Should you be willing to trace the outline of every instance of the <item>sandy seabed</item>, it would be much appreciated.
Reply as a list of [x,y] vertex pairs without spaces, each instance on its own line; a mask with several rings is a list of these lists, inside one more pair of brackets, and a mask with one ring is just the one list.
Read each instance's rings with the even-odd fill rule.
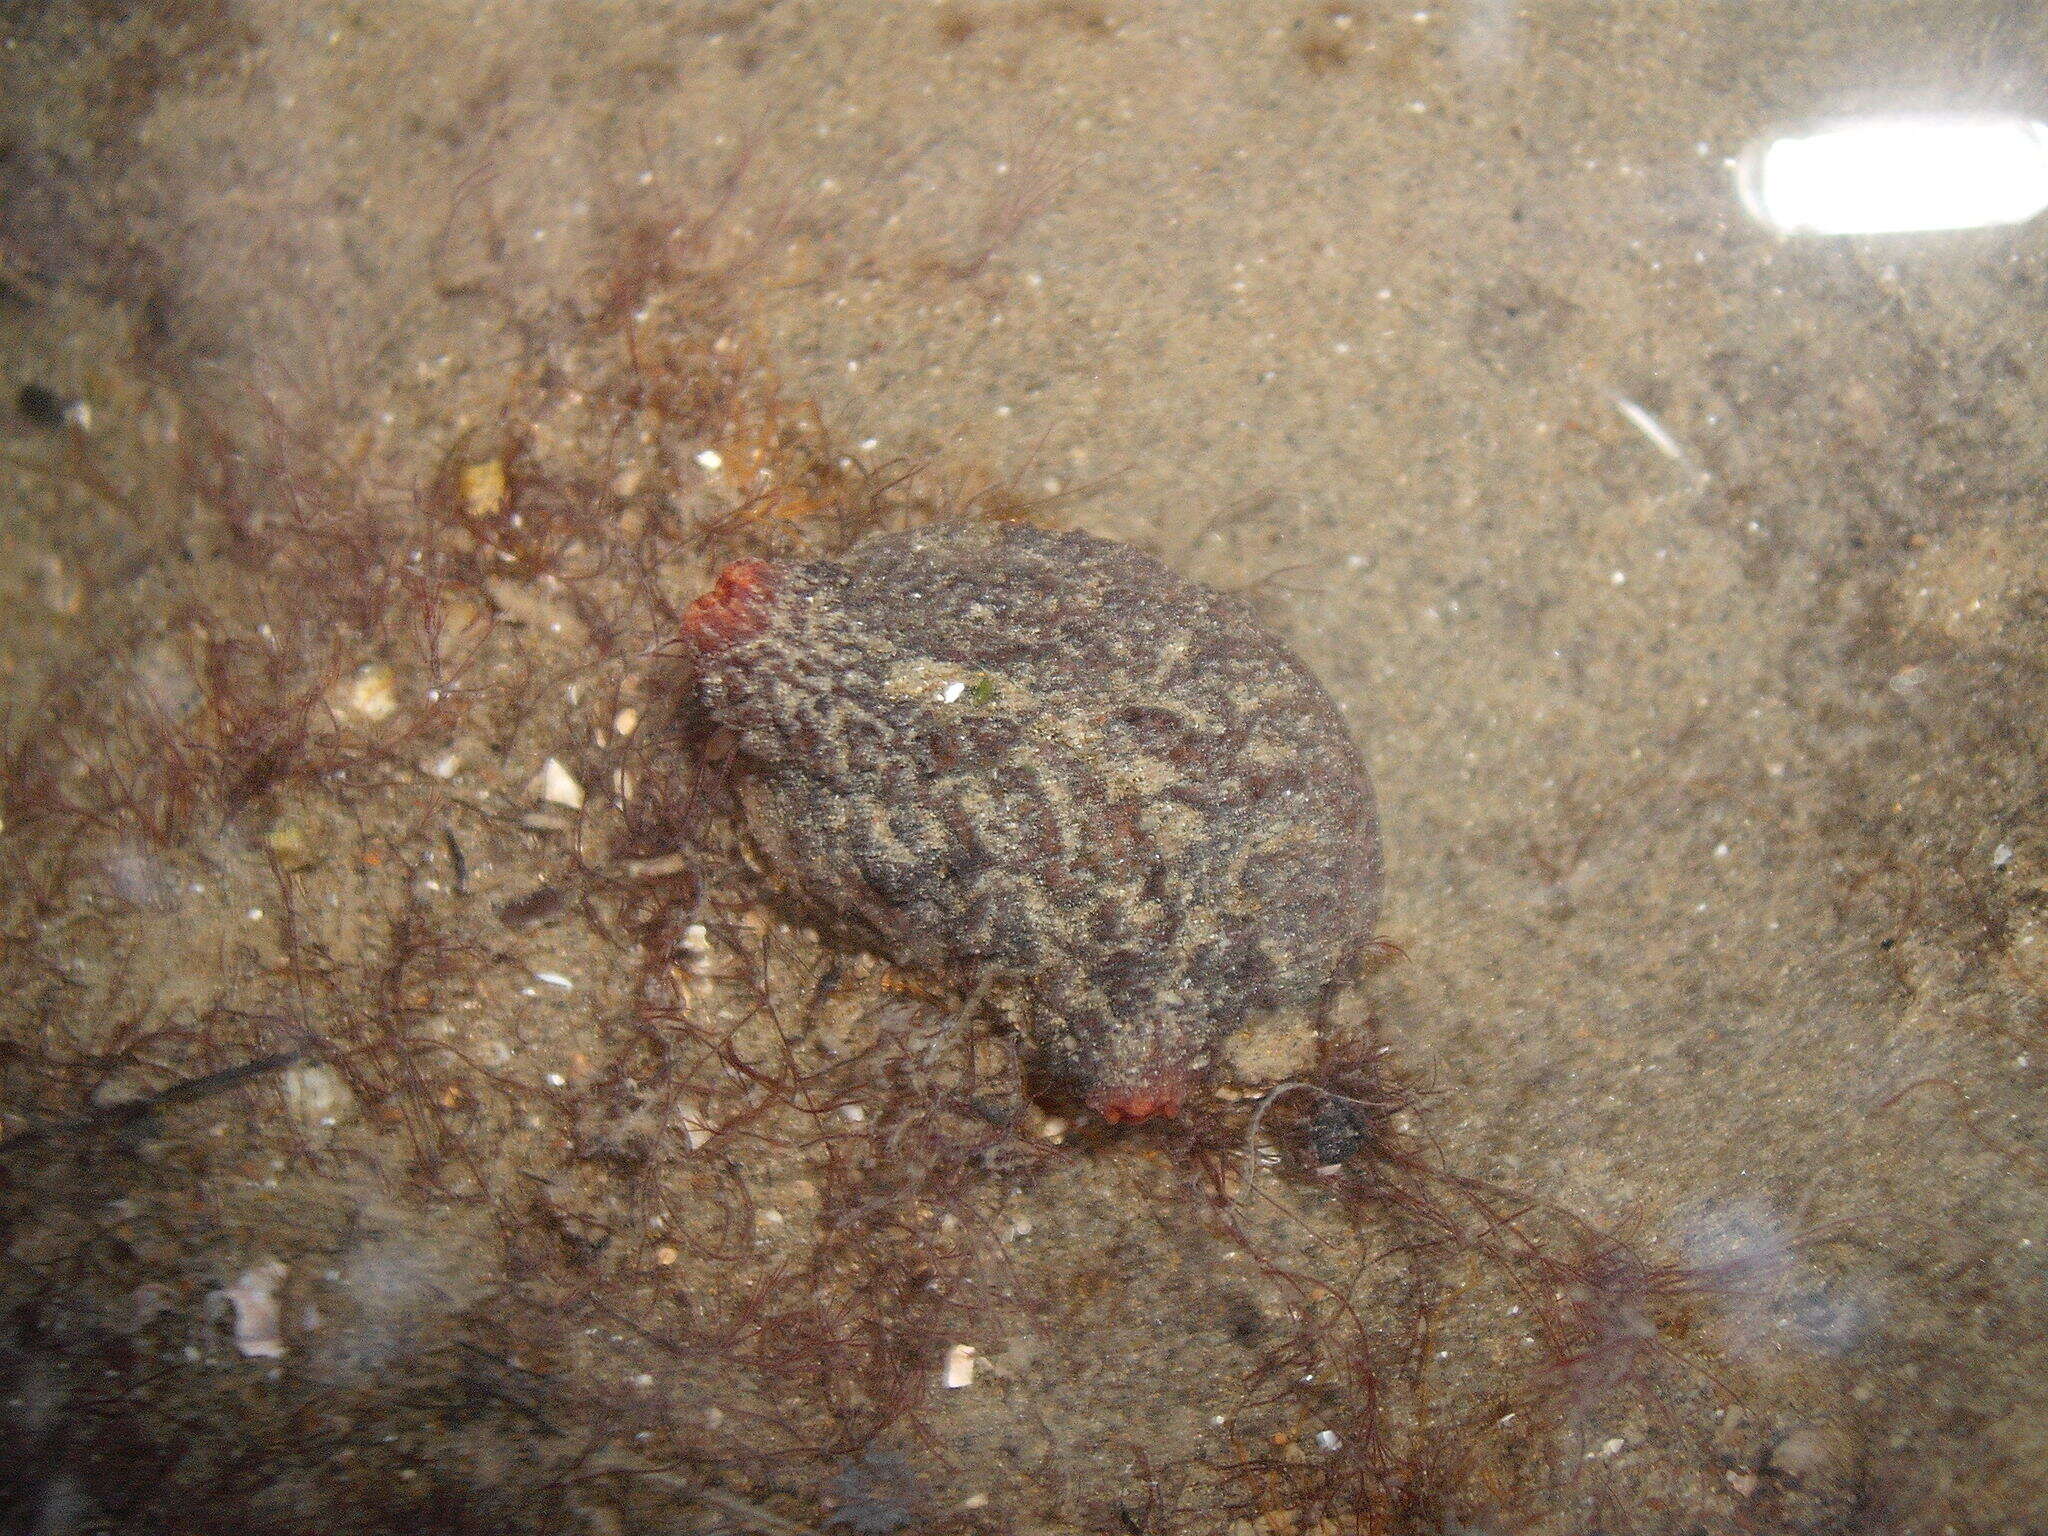
[[[1153,1532],[2032,1532],[2048,1519],[2042,1080],[2048,1071],[2048,867],[2039,766],[2048,695],[2039,228],[1896,239],[1779,240],[1743,214],[1726,160],[1774,126],[1871,108],[2033,104],[2048,25],[2008,6],[960,3],[314,5],[0,7],[0,348],[11,415],[0,432],[0,854],[1,1520],[26,1531]],[[1259,1027],[1178,1121],[1121,1129],[1029,1096],[1009,1037],[939,987],[823,941],[776,907],[735,841],[720,740],[692,712],[676,617],[728,559],[836,552],[865,531],[948,516],[1021,518],[1123,538],[1254,602],[1340,701],[1377,781],[1388,860],[1387,953],[1319,1017]]]

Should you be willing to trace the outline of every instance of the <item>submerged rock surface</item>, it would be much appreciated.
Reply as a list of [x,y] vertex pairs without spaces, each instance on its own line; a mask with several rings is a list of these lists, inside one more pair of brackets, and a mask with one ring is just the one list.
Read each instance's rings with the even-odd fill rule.
[[1379,903],[1381,863],[1371,785],[1337,708],[1307,668],[1237,599],[1177,575],[1136,549],[1079,532],[1049,533],[1026,525],[957,522],[867,537],[836,562],[737,562],[685,614],[701,704],[738,737],[750,831],[770,872],[815,913],[898,964],[943,974],[1020,1009],[1044,1076],[1082,1094],[1106,1119],[1135,1120],[1177,1111],[1220,1038],[1253,1014],[1312,1003],[1370,939]]

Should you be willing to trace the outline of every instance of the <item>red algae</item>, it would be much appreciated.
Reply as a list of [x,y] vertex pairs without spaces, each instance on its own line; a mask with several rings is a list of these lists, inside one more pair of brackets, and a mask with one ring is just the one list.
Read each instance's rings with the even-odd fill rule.
[[1082,533],[963,521],[865,538],[838,561],[734,564],[683,618],[703,707],[739,738],[749,833],[771,878],[824,922],[899,964],[946,976],[1025,1022],[1043,1083],[1082,1096],[1106,1121],[1130,1122],[1177,1114],[1222,1037],[1256,1014],[1308,1005],[1345,973],[1373,932],[1382,869],[1371,784],[1336,706],[1306,667],[1236,599],[1176,575],[1140,551]]
[[680,623],[686,640],[699,652],[707,655],[759,634],[773,595],[774,568],[769,562],[753,559],[734,562],[723,571],[711,590],[690,603]]

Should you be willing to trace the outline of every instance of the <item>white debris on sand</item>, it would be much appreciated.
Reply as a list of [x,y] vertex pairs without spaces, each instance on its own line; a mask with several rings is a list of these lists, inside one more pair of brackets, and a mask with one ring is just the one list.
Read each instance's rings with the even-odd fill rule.
[[242,1356],[253,1358],[278,1358],[284,1356],[285,1348],[280,1329],[281,1315],[277,1289],[288,1273],[288,1267],[279,1260],[267,1259],[245,1271],[223,1294],[234,1310],[233,1339]]
[[976,1367],[976,1348],[968,1344],[954,1344],[947,1353],[944,1370],[943,1386],[950,1389],[965,1388],[973,1383]]
[[574,810],[582,809],[585,796],[581,785],[557,759],[550,757],[543,766],[540,777],[541,796],[548,802]]
[[709,973],[713,957],[706,924],[698,922],[687,926],[683,934],[679,950],[691,973],[702,976]]

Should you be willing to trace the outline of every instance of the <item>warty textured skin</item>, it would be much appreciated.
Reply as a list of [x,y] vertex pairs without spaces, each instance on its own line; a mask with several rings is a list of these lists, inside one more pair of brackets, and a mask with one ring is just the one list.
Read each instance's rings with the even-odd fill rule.
[[812,911],[896,963],[949,977],[1023,1011],[1042,1072],[1076,1090],[1111,1121],[1175,1113],[1222,1036],[1253,1014],[1312,1003],[1373,935],[1382,869],[1372,788],[1338,710],[1309,670],[1235,598],[1179,576],[1133,548],[1078,532],[1050,533],[1025,525],[958,522],[869,536],[836,562],[738,562],[684,616],[702,706],[737,736],[750,829],[765,867]]

